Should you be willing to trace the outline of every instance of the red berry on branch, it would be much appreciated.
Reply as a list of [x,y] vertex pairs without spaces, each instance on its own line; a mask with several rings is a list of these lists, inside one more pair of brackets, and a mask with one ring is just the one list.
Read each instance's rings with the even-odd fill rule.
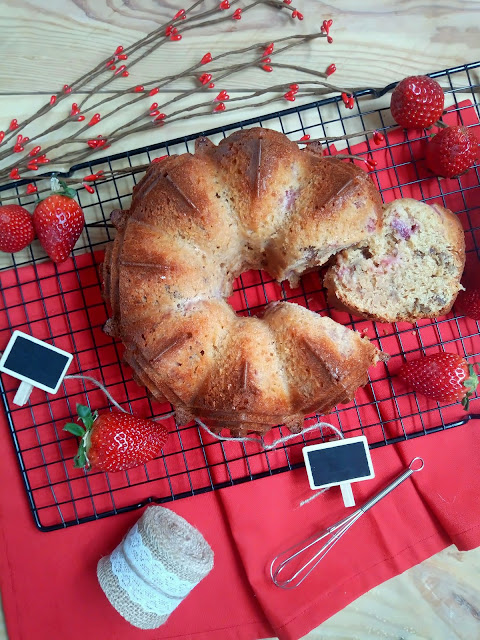
[[90,185],[84,184],[83,185],[84,189],[91,194],[93,194],[95,191],[94,187]]
[[155,95],[155,94],[159,93],[159,88],[154,88],[150,90],[148,95],[151,96]]
[[155,119],[155,121],[162,121],[168,116],[164,113],[160,113]]
[[85,116],[81,115],[77,117],[77,121],[81,121],[85,120]]
[[241,16],[242,10],[243,9],[239,8],[237,9],[236,9],[232,16],[232,19],[239,20],[241,19]]
[[126,66],[124,65],[122,65],[116,70],[114,75],[119,75],[117,74],[121,73],[126,70]]
[[382,143],[385,139],[384,135],[378,131],[374,131],[373,136],[373,140],[376,145],[378,145]]
[[208,83],[209,83],[212,78],[212,75],[208,73],[203,73],[198,79],[201,84],[204,85]]
[[168,155],[164,155],[159,157],[154,158],[151,162],[153,163],[157,163],[160,162],[165,159],[168,158]]
[[262,69],[267,72],[271,72],[273,71],[273,67],[267,64],[263,64],[265,65],[262,65]]
[[202,57],[201,61],[201,65],[206,64],[212,61],[212,56],[210,52],[208,52]]
[[66,84],[63,87],[63,92],[67,94],[72,92],[72,90],[70,86]]
[[154,117],[160,115],[160,111],[158,110],[152,110],[154,111],[150,111],[149,116]]
[[303,135],[300,139],[300,141],[308,141],[310,138],[311,137],[310,134],[307,134]]
[[174,34],[170,36],[170,40],[173,41],[180,41],[182,39],[182,35],[180,34]]
[[269,55],[274,51],[274,43],[272,42],[266,47],[262,55],[262,57],[268,56]]
[[124,77],[128,77],[129,75],[129,74],[128,70],[124,70],[126,71],[123,71],[122,76]]
[[212,89],[213,87],[214,89],[215,85],[214,83],[210,83],[208,86],[208,88]]
[[128,55],[124,54],[120,54],[122,55],[118,55],[118,60],[126,60],[128,59]]
[[289,85],[289,89],[290,88],[292,92],[297,93],[299,89],[299,85],[296,83],[292,83],[294,84]]
[[223,90],[215,97],[216,98],[213,100],[218,101],[228,100],[230,96],[229,96],[225,90]]
[[117,47],[115,51],[115,55],[117,55],[121,54],[124,50],[123,45],[122,47],[121,45]]
[[19,171],[18,168],[15,168],[11,170],[9,176],[10,178],[16,180],[20,179]]
[[331,19],[327,20],[324,20],[322,24],[321,31],[327,35],[328,37],[330,29],[333,23],[333,20]]
[[329,76],[336,72],[336,65],[333,63],[327,67],[325,74],[326,73],[327,76]]
[[9,126],[9,130],[12,131],[18,128],[19,125],[18,124],[17,119],[12,119]]
[[219,5],[219,9],[222,10],[226,10],[230,8],[230,4],[229,4],[228,0],[222,0],[222,1]]
[[4,131],[0,131],[0,145],[3,141],[5,136],[5,132]]
[[186,17],[185,13],[185,9],[181,9],[174,15],[173,19],[185,19]]
[[218,112],[225,111],[226,107],[224,103],[222,102],[220,103],[214,107],[213,111],[216,112]]
[[29,195],[37,192],[38,191],[37,187],[33,184],[28,184],[27,187],[26,194]]
[[284,94],[284,98],[289,101],[294,102],[295,100],[295,93],[292,91],[290,91]]
[[72,116],[77,115],[80,113],[80,110],[77,103],[73,103],[71,109],[70,115]]
[[134,92],[139,93],[144,91],[144,86],[142,85],[137,85],[133,90]]
[[88,126],[93,126],[98,123],[101,119],[101,115],[98,113],[96,114],[94,114],[94,115],[91,119],[88,124]]
[[284,3],[288,5],[290,5],[292,1],[293,0],[283,0]]
[[54,105],[57,99],[57,96],[56,95],[52,95],[50,99],[50,105]]

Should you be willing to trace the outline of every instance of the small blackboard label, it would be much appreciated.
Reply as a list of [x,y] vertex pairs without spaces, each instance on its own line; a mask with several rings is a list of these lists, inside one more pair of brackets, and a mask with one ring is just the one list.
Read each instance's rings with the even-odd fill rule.
[[73,356],[67,352],[57,348],[32,336],[15,330],[0,360],[0,370],[26,383],[51,393],[56,393],[71,362]]
[[303,454],[311,489],[316,489],[346,483],[350,483],[375,477],[366,437],[360,436],[351,438],[313,445],[303,448]]

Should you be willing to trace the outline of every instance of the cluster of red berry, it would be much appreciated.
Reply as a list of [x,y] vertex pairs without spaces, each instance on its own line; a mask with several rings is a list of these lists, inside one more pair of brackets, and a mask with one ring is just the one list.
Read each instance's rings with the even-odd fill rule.
[[404,128],[428,128],[436,125],[440,127],[440,131],[428,139],[425,151],[425,164],[435,175],[447,178],[454,178],[464,173],[470,169],[478,156],[479,143],[473,131],[463,126],[446,126],[441,121],[444,109],[444,92],[438,82],[428,76],[412,76],[406,78],[399,83],[394,90],[391,97],[391,112],[395,121]]
[[83,211],[74,198],[75,191],[68,188],[63,182],[62,191],[56,191],[38,203],[32,216],[24,207],[15,204],[0,206],[0,251],[14,253],[22,250],[28,246],[37,236],[42,246],[52,261],[59,263],[63,262],[68,258],[84,227],[85,222]]

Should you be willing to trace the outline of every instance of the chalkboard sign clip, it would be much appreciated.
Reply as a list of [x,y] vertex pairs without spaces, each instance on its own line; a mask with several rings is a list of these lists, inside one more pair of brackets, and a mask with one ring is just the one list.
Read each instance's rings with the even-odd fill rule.
[[338,485],[340,487],[345,507],[354,507],[355,503],[351,483],[374,478],[374,472],[367,440],[365,436],[349,438],[311,445],[303,448],[303,454],[310,486],[314,490]]
[[0,360],[0,371],[19,379],[21,383],[12,402],[20,407],[26,404],[34,387],[38,388],[53,394],[57,393],[73,357],[71,354],[30,335],[17,330],[13,333],[5,350]]

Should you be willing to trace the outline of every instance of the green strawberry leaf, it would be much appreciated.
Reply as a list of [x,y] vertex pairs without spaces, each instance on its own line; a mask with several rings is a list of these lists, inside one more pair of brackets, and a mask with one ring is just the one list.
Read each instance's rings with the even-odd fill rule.
[[80,419],[85,426],[87,430],[90,430],[98,414],[96,411],[93,415],[89,407],[77,403],[77,412]]
[[79,447],[78,451],[74,458],[74,467],[77,468],[84,468],[87,466],[88,462],[85,450],[85,448],[82,442]]
[[67,423],[63,428],[63,430],[68,432],[78,437],[82,437],[85,435],[85,431],[83,427],[76,423]]
[[473,367],[470,363],[468,366],[469,372],[469,377],[465,380],[463,384],[467,391],[465,396],[462,400],[462,405],[467,412],[469,409],[469,403],[470,397],[474,394],[479,382],[478,376]]
[[74,198],[75,198],[76,194],[76,190],[68,186],[66,182],[59,179],[59,183],[62,187],[62,191],[55,192],[55,194],[63,195],[67,197]]

